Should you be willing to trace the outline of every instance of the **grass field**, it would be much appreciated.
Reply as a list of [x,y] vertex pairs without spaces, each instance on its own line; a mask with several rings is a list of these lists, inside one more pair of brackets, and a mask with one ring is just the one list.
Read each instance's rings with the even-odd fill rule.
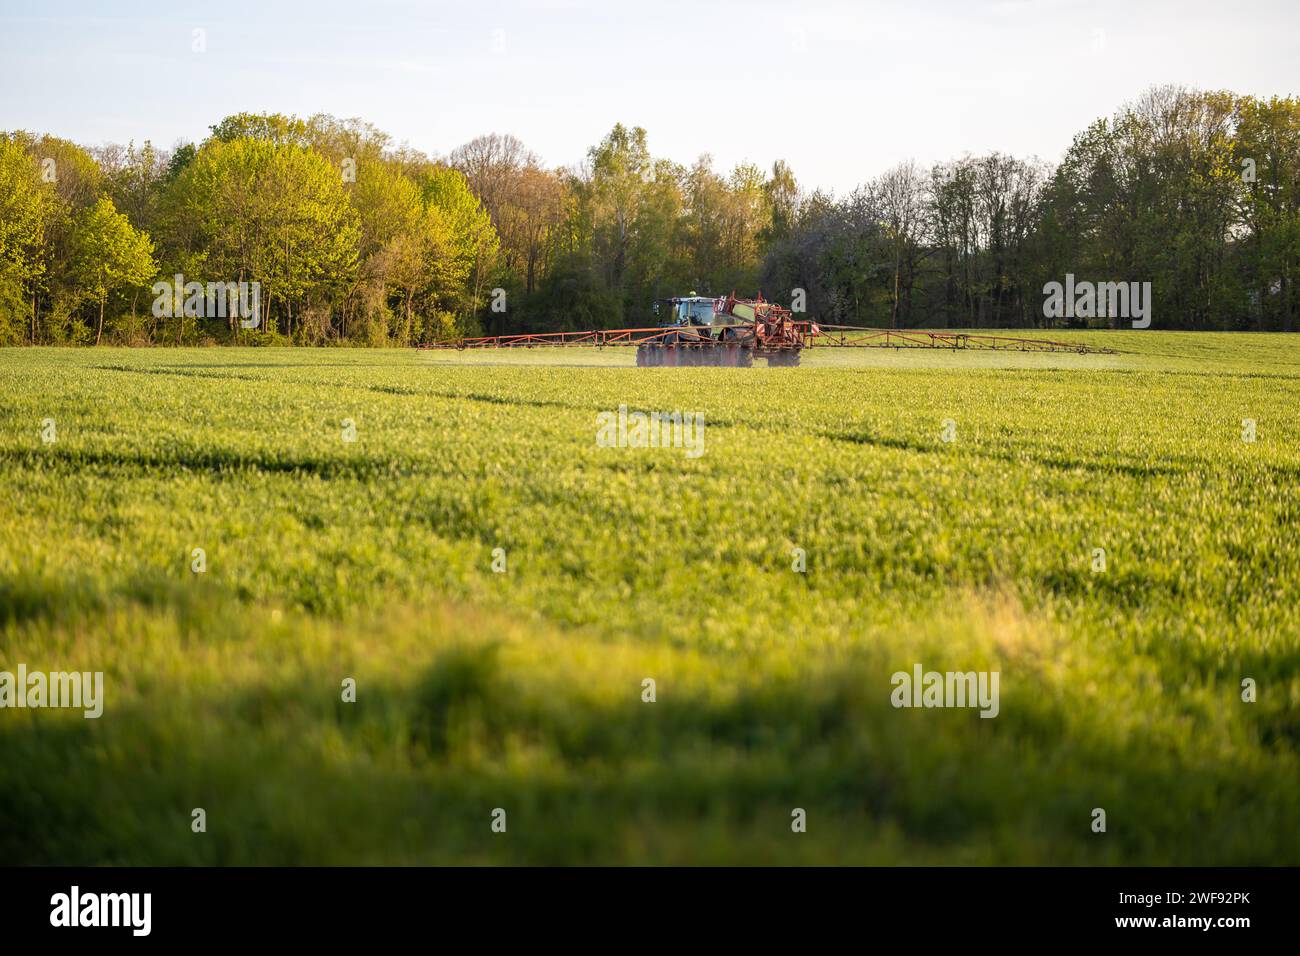
[[[0,669],[104,671],[106,705],[98,721],[69,710],[0,709],[0,863],[243,864],[326,863],[1300,863],[1300,337],[1136,332],[1079,336],[1123,350],[1115,355],[825,351],[793,369],[634,368],[630,351],[439,352],[320,350],[0,350]],[[1000,711],[893,708],[891,674],[924,669],[1000,672]],[[706,449],[598,447],[596,415],[618,409],[704,414]],[[191,832],[192,809],[206,810],[207,832]],[[791,832],[792,809],[806,810],[807,832]],[[491,830],[494,808],[507,811],[506,833]],[[1106,810],[1106,832],[1093,832],[1093,808]],[[794,548],[805,550],[807,572],[792,571]],[[356,680],[356,702],[342,701],[344,679]],[[1254,680],[1258,699],[1243,702],[1242,679]]]

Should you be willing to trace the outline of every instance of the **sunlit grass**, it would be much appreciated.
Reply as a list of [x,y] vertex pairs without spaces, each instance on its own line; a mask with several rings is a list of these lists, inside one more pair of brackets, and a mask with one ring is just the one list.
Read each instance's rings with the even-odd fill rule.
[[[0,860],[43,863],[832,862],[1296,863],[1300,857],[1300,657],[1299,337],[1062,332],[1119,349],[1115,356],[860,351],[811,354],[801,369],[634,369],[629,352],[537,350],[519,353],[232,350],[0,351],[0,667],[105,670],[109,700],[98,722],[51,710],[0,711]],[[1001,671],[1001,714],[891,708],[890,675],[918,663],[929,669]],[[707,453],[596,447],[595,415],[618,408],[704,413]],[[808,833],[790,833],[792,808],[808,810]],[[208,833],[190,832],[191,808],[207,809]],[[1108,833],[1090,832],[1092,808],[1107,809]],[[489,830],[494,807],[507,809],[508,833]],[[339,700],[345,677],[357,679],[357,703]],[[793,548],[807,551],[808,573],[791,571]],[[1241,702],[1244,677],[1258,683],[1258,702]],[[207,572],[191,574],[192,549],[206,551]],[[492,573],[493,548],[505,549],[508,573]],[[1094,548],[1106,549],[1107,572],[1091,571]],[[1242,419],[1255,420],[1258,441],[1242,442]],[[644,679],[656,680],[657,701],[642,702]]]

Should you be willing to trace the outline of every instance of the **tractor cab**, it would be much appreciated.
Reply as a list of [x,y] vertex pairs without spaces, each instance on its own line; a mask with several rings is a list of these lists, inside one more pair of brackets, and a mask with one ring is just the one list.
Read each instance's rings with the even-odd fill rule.
[[710,327],[715,321],[715,308],[717,300],[711,297],[699,296],[692,292],[690,295],[658,300],[653,304],[653,311],[660,320],[659,324],[663,327],[685,326]]

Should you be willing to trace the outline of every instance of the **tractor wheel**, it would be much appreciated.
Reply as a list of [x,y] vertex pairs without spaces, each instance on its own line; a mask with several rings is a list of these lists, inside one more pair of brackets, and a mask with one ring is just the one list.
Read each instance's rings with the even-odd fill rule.
[[799,364],[799,353],[793,350],[779,350],[769,354],[768,359],[768,363],[769,367],[791,367]]
[[753,366],[754,360],[754,356],[753,349],[742,347],[738,350],[737,361],[737,367],[748,368]]
[[648,365],[648,360],[647,347],[643,345],[637,347],[636,354],[636,365],[639,367],[644,367]]

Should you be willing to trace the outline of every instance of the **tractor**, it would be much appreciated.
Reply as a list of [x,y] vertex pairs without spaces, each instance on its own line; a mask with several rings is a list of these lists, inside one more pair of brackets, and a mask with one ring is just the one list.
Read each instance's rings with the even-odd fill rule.
[[644,337],[636,348],[638,366],[715,365],[749,367],[757,356],[765,359],[770,366],[798,366],[806,336],[815,333],[809,323],[795,323],[790,311],[762,299],[739,299],[733,293],[717,299],[692,294],[659,300],[653,304],[655,315],[661,315],[663,332]]
[[1085,344],[976,332],[941,329],[891,329],[822,324],[806,319],[795,320],[791,311],[761,298],[739,299],[733,293],[717,299],[694,294],[655,301],[652,311],[662,319],[657,326],[544,333],[533,332],[443,340],[418,347],[466,349],[561,347],[635,347],[637,366],[686,366],[697,365],[752,366],[756,356],[765,359],[770,367],[799,365],[802,350],[811,347],[980,350],[1109,354],[1114,350]]

